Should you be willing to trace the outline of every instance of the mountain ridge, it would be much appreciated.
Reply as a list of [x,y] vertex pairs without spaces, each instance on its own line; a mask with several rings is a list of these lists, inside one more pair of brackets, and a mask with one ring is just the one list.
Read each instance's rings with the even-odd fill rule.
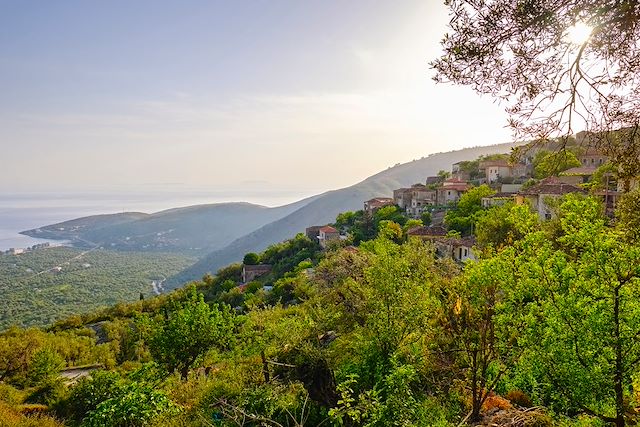
[[203,255],[212,250],[225,246],[235,239],[279,218],[286,215],[312,200],[314,196],[292,203],[274,208],[245,202],[215,203],[167,209],[150,214],[142,213],[125,213],[88,216],[20,232],[28,236],[62,240],[70,240],[77,246],[86,246],[97,245],[117,250],[125,250],[186,253],[192,255]]
[[263,226],[235,240],[223,248],[213,251],[182,272],[167,280],[167,287],[176,287],[186,282],[200,279],[205,273],[214,273],[220,268],[234,262],[240,262],[247,252],[260,252],[270,245],[294,237],[297,232],[304,232],[306,227],[333,222],[338,214],[346,211],[362,209],[363,202],[377,196],[391,196],[393,190],[402,187],[425,181],[428,176],[433,176],[441,169],[450,170],[451,164],[465,160],[473,160],[482,155],[505,153],[518,144],[513,142],[464,149],[441,153],[435,153],[417,160],[394,166],[373,175],[351,186],[322,193],[314,200],[286,216]]

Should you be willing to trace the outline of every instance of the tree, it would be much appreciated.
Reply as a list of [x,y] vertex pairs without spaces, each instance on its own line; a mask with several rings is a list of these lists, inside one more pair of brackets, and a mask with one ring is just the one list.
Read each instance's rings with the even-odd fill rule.
[[638,2],[627,0],[532,0],[507,2],[499,0],[476,1],[470,0],[452,0],[447,3],[451,16],[449,32],[442,41],[444,55],[432,62],[437,81],[468,85],[481,94],[489,94],[507,103],[510,124],[519,139],[533,138],[544,142],[555,137],[567,141],[576,126],[592,132],[594,144],[601,146],[616,165],[621,166],[620,175],[627,178],[640,172],[640,164],[637,160],[640,153],[640,88],[636,76],[640,70],[639,19]]
[[431,225],[432,221],[432,217],[431,212],[427,211],[422,212],[422,213],[420,218],[424,226],[428,226]]
[[450,178],[451,174],[449,171],[441,170],[439,172],[438,170],[437,177],[438,177],[440,181],[444,181],[449,178]]
[[379,222],[378,229],[378,234],[379,236],[397,243],[401,243],[404,235],[402,227],[398,223],[388,220],[384,220]]
[[466,267],[463,275],[451,281],[441,281],[442,289],[437,294],[440,300],[439,319],[440,329],[437,335],[440,349],[443,353],[452,355],[454,375],[462,376],[465,385],[471,394],[470,421],[479,421],[482,406],[519,352],[516,342],[519,329],[510,313],[502,309],[501,299],[513,279],[513,251],[505,251],[499,257],[495,257],[470,264]]
[[618,220],[618,227],[628,241],[633,242],[640,240],[640,188],[625,194],[621,198],[616,207],[616,217]]
[[568,150],[563,150],[556,152],[550,152],[543,150],[536,154],[533,162],[534,170],[534,178],[541,179],[551,176],[558,175],[559,173],[574,167],[578,167],[582,164],[580,162],[574,153]]
[[[569,197],[561,206],[561,235],[554,241],[543,232],[532,232],[518,244],[518,258],[512,263],[518,270],[506,296],[505,304],[512,313],[520,315],[524,322],[521,341],[527,348],[527,361],[529,366],[537,366],[551,388],[548,398],[567,409],[592,415],[620,427],[625,425],[625,414],[634,406],[633,377],[637,374],[640,361],[640,306],[637,297],[640,293],[640,247],[636,244],[624,243],[616,231],[606,226],[606,220],[602,217],[600,204],[596,199]],[[564,402],[558,402],[557,396],[562,396]]]
[[202,294],[197,294],[193,289],[187,300],[183,302],[164,319],[154,321],[148,318],[141,319],[140,326],[147,331],[147,343],[154,359],[166,368],[169,373],[179,370],[183,378],[187,377],[190,369],[212,348],[224,349],[230,346],[234,324],[234,320],[228,306],[217,307],[208,305],[204,300]]
[[479,217],[482,210],[482,198],[492,195],[496,192],[486,185],[482,185],[471,189],[462,195],[458,203],[454,209],[448,211],[445,217],[444,222],[450,230],[455,230],[462,234],[470,234],[475,223]]
[[395,206],[386,206],[377,210],[374,215],[374,224],[378,227],[379,223],[386,220],[395,222],[401,225],[404,225],[407,219],[402,213],[399,207]]
[[42,349],[45,343],[46,337],[45,333],[35,328],[25,329],[20,329],[16,327],[12,327],[0,335],[0,381],[4,381],[11,380],[24,381],[30,369],[34,359],[34,355]]
[[84,427],[116,427],[125,426],[130,427],[147,426],[164,414],[168,415],[177,413],[178,409],[163,390],[158,387],[161,376],[155,364],[148,364],[124,377],[116,372],[100,371],[93,373],[91,377],[82,380],[72,389],[70,397],[66,403],[67,410],[71,412],[76,421],[82,421],[80,425]]
[[246,253],[243,259],[243,264],[246,265],[255,265],[259,264],[260,260],[260,256],[258,254],[254,253]]
[[475,230],[478,246],[482,248],[486,248],[490,246],[498,250],[513,245],[514,242],[523,238],[529,233],[535,230],[539,223],[537,215],[532,211],[528,205],[515,205],[511,202],[501,206],[497,206],[487,210],[485,215],[479,218]]

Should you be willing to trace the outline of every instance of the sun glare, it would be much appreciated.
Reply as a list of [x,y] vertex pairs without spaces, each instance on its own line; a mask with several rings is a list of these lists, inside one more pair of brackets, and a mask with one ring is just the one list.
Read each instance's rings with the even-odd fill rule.
[[567,30],[567,37],[570,42],[575,44],[580,45],[586,42],[592,34],[593,28],[586,24],[581,22],[574,25]]

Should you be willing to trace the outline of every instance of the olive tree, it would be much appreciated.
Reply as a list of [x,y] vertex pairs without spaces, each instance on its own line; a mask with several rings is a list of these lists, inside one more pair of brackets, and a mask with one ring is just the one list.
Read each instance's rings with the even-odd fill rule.
[[187,377],[189,371],[212,348],[224,349],[230,345],[234,326],[234,318],[228,306],[211,306],[204,301],[202,294],[196,294],[194,290],[189,297],[163,319],[156,319],[142,318],[140,323],[147,336],[146,342],[155,361],[164,366],[170,373],[179,370],[183,378]]
[[640,5],[634,0],[451,0],[446,2],[451,15],[450,30],[442,39],[443,55],[432,62],[436,80],[470,86],[478,93],[490,95],[505,102],[510,124],[519,138],[531,138],[544,141],[557,138],[566,141],[578,129],[591,130],[594,144],[600,146],[620,168],[619,174],[626,180],[640,172],[640,164],[637,160],[640,153],[640,86],[636,77],[640,68],[640,25]]

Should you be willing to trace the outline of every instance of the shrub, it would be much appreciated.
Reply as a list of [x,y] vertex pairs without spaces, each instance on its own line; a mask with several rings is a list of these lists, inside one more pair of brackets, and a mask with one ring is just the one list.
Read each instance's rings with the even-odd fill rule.
[[527,408],[528,408],[533,406],[532,402],[530,398],[527,394],[520,390],[516,389],[508,391],[505,397],[514,404]]

